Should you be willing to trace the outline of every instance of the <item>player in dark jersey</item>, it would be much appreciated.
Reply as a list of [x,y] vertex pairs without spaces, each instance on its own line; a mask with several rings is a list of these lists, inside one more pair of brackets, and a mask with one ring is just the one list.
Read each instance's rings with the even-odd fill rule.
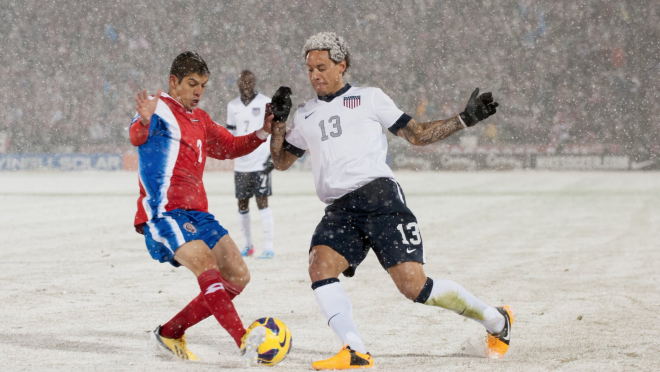
[[162,326],[158,326],[151,334],[151,341],[156,347],[181,359],[198,360],[188,348],[185,339],[185,330],[212,315],[232,337],[242,352],[244,364],[256,364],[256,348],[265,338],[265,330],[261,326],[247,334],[232,301],[250,281],[249,272],[236,245],[227,232],[208,211],[208,204],[202,178],[207,155],[219,159],[230,159],[249,154],[266,140],[271,130],[272,114],[265,114],[262,128],[243,136],[235,137],[222,126],[212,121],[207,113],[197,107],[204,92],[210,73],[204,60],[195,52],[185,52],[178,55],[171,66],[168,94],[158,92],[150,98],[145,90],[137,93],[135,98],[137,113],[130,126],[130,139],[132,144],[138,147],[140,196],[134,224],[138,232],[144,234],[147,247],[153,259],[177,266],[183,265],[195,274],[201,291],[182,311]]
[[318,197],[329,205],[312,238],[309,253],[309,272],[315,297],[329,325],[345,346],[334,357],[312,363],[313,368],[320,370],[373,368],[374,362],[359,334],[352,316],[352,305],[337,278],[341,273],[350,278],[372,248],[383,268],[387,270],[400,292],[409,299],[419,303],[448,309],[482,324],[487,331],[489,357],[502,357],[508,348],[510,326],[514,316],[508,307],[495,308],[484,303],[453,281],[432,279],[426,276],[422,266],[425,258],[421,232],[416,218],[407,205],[404,194],[386,163],[387,143],[383,128],[415,145],[425,145],[439,141],[494,114],[498,105],[489,92],[478,96],[478,89],[473,92],[464,111],[449,119],[420,123],[397,108],[393,101],[380,89],[369,87],[354,87],[343,82],[343,74],[350,65],[350,51],[344,40],[333,33],[320,33],[309,38],[303,48],[310,82],[318,96],[299,107],[288,131],[284,123],[289,115],[290,100],[284,93],[273,97],[271,102],[274,115],[271,155],[276,169],[285,170],[308,150],[310,154]]

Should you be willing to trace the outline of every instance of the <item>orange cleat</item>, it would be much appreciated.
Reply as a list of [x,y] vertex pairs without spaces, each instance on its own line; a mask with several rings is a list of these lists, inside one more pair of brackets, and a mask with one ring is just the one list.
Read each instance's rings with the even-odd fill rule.
[[353,350],[347,345],[346,345],[333,357],[324,360],[313,362],[312,367],[316,370],[339,370],[363,368],[371,368],[375,365],[373,359],[369,353],[364,354]]
[[492,359],[498,359],[502,358],[509,348],[511,329],[515,314],[510,307],[505,305],[505,306],[495,308],[505,317],[505,324],[503,330],[497,334],[492,334],[488,331],[487,340],[487,356]]

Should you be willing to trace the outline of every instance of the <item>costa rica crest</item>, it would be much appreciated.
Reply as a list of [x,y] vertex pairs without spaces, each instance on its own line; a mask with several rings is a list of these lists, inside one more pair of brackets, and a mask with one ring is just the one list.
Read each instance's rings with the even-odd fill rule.
[[193,224],[186,222],[188,223],[184,223],[183,228],[184,226],[184,229],[191,233],[195,234],[197,231],[197,230]]
[[358,107],[361,103],[361,96],[348,96],[343,98],[343,105],[348,108],[352,109]]

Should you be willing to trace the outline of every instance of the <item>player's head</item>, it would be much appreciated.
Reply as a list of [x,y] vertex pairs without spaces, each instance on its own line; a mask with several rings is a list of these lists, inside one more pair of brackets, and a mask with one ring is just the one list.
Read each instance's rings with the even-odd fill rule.
[[192,110],[196,108],[206,87],[209,78],[210,72],[205,62],[199,54],[193,51],[187,51],[178,55],[173,62],[170,71],[169,86],[169,90],[168,94],[177,100],[188,110]]
[[256,80],[255,76],[251,71],[247,70],[243,70],[240,74],[237,83],[241,96],[245,98],[252,98],[254,95],[254,89],[256,84]]
[[303,48],[303,56],[306,60],[309,80],[318,95],[323,96],[334,93],[344,86],[342,77],[345,72],[350,66],[350,53],[347,44],[343,38],[332,32],[322,32],[310,37],[306,42]]

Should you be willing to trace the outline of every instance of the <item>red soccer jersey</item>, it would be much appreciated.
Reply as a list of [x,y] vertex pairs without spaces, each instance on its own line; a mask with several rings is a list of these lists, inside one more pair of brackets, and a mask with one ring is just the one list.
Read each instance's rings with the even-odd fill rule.
[[130,128],[130,137],[133,145],[138,146],[140,195],[138,199],[138,210],[136,214],[134,224],[139,231],[142,224],[155,217],[162,217],[163,212],[179,209],[208,212],[208,202],[202,179],[207,156],[218,159],[231,159],[248,154],[264,142],[254,133],[236,138],[224,128],[213,121],[205,111],[198,109],[187,111],[184,106],[163,92],[149,126],[141,126],[139,115],[134,118]]

